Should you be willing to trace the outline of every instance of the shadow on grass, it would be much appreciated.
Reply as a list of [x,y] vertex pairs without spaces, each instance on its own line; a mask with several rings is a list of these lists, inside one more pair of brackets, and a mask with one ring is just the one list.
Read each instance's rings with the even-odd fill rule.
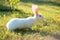
[[21,0],[21,2],[29,3],[28,2],[35,4],[44,5],[51,5],[60,6],[60,3],[56,2],[49,1],[39,0]]
[[6,11],[4,12],[8,11],[6,12],[10,11],[11,12],[12,11],[11,7],[3,6],[5,5],[0,5],[0,11]]
[[17,33],[21,33],[22,37],[24,34],[33,34],[38,33],[43,36],[45,36],[49,34],[46,32],[41,31],[41,33],[38,29],[37,31],[30,29],[27,30],[23,29],[17,29],[13,31],[13,32]]
[[27,17],[29,15],[25,15],[27,14],[21,10],[15,9],[11,9],[11,7],[7,7],[7,6],[0,5],[0,15],[3,16],[5,15],[8,16],[12,14],[16,14],[16,13],[21,15],[22,16]]
[[8,12],[17,11],[19,12],[22,11],[14,8],[12,8],[8,6],[0,5],[0,11],[3,12]]

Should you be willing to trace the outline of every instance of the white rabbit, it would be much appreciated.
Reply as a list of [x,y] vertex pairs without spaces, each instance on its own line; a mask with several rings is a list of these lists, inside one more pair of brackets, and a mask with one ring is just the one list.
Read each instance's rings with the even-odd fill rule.
[[34,5],[32,7],[32,11],[34,12],[34,16],[33,17],[23,18],[14,18],[8,22],[6,26],[7,26],[7,29],[12,30],[19,28],[20,29],[24,28],[28,28],[32,27],[35,23],[42,19],[44,19],[44,17],[40,14],[38,14],[38,6]]

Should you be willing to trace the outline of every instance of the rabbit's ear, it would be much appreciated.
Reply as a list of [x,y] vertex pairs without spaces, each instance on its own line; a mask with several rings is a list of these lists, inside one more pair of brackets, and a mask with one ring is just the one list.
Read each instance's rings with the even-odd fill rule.
[[36,5],[32,5],[32,10],[36,15],[37,17],[38,15],[38,6]]

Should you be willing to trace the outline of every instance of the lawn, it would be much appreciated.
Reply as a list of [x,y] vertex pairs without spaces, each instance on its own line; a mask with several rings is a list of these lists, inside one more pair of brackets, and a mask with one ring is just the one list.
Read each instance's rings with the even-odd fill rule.
[[[51,1],[37,0],[20,0],[20,3],[18,4],[16,9],[19,9],[17,10],[13,10],[13,11],[9,8],[7,6],[3,6],[1,5],[0,7],[0,40],[60,40],[60,1],[59,0],[57,1]],[[6,28],[6,24],[10,19],[15,18],[26,18],[30,16],[33,16],[35,14],[33,13],[31,8],[32,4],[38,5],[39,9],[38,9],[41,14],[42,12],[43,16],[47,19],[43,22],[38,23],[30,29],[28,30],[17,30],[11,31]],[[2,10],[1,9],[2,8],[8,8],[8,10],[4,10],[6,9]]]

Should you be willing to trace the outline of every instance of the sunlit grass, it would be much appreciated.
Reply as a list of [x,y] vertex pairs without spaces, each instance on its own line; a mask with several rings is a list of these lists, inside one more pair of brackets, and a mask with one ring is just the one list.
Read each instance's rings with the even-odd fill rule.
[[[33,12],[32,12],[32,9],[31,9],[32,3],[24,3],[24,2],[21,2],[17,8],[17,9],[19,9],[20,11],[4,12],[3,11],[2,12],[0,11],[0,40],[34,40],[35,38],[36,40],[44,40],[43,36],[45,36],[46,34],[54,34],[54,33],[59,33],[60,34],[60,29],[59,28],[60,28],[60,6],[54,6],[54,5],[39,5],[37,4],[39,8],[39,9],[38,9],[40,13],[42,13],[43,15],[46,18],[46,21],[40,23],[38,23],[34,26],[31,28],[31,30],[25,31],[25,30],[10,31],[6,28],[6,24],[9,20],[11,20],[12,18],[16,18],[17,17],[17,18],[26,18],[30,16],[33,16]],[[44,35],[42,36],[42,35]]]

